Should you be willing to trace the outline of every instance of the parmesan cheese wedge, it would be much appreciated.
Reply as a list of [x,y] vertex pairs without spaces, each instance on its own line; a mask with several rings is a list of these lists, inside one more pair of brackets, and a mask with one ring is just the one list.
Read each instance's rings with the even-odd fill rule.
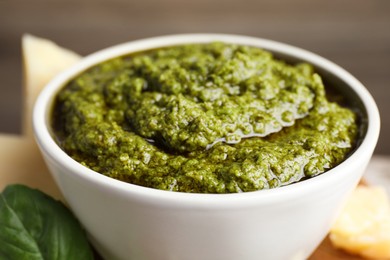
[[390,259],[390,202],[386,192],[382,187],[366,186],[358,186],[353,192],[348,201],[345,207],[339,216],[331,230],[329,237],[333,245],[350,253],[359,255],[366,258],[373,259]]
[[23,124],[24,135],[29,136],[33,136],[32,125],[32,112],[35,101],[41,90],[52,78],[67,68],[79,61],[80,56],[69,50],[60,47],[51,41],[27,34],[22,37],[22,48],[24,63],[24,86],[25,84],[24,93],[24,117]]
[[41,90],[52,78],[65,69],[76,63],[81,58],[77,54],[62,48],[50,41],[29,35],[24,35],[22,41],[24,63],[24,85],[23,136],[0,134],[0,192],[6,186],[10,184],[24,184],[41,190],[58,199],[62,199],[61,193],[55,184],[44,162],[40,152],[34,140],[32,130],[32,112],[34,103]]

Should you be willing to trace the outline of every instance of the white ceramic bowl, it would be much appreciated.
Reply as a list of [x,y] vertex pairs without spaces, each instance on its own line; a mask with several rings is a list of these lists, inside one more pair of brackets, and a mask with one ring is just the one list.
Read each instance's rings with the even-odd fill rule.
[[[36,103],[33,118],[34,129],[36,138],[48,166],[62,192],[73,211],[87,230],[92,242],[105,259],[163,260],[167,259],[188,260],[214,260],[303,259],[308,257],[324,238],[347,196],[359,181],[370,159],[378,139],[380,124],[379,114],[374,100],[362,84],[346,71],[333,63],[308,51],[277,42],[256,38],[242,36],[207,34],[189,34],[153,38],[131,42],[109,48],[86,57],[79,63],[51,81],[42,92]],[[54,96],[69,80],[94,65],[113,57],[158,47],[189,43],[200,43],[218,41],[256,46],[269,50],[277,56],[290,61],[305,61],[314,65],[328,83],[335,85],[363,113],[362,141],[356,151],[340,165],[319,176],[280,188],[236,194],[194,194],[165,191],[142,187],[119,181],[97,173],[81,165],[66,154],[53,140],[50,125],[50,114]]]

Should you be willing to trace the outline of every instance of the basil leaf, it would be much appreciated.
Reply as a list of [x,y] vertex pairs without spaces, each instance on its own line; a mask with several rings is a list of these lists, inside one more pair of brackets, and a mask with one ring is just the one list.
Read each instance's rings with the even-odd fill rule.
[[0,259],[31,260],[70,260],[74,259],[81,260],[88,259],[93,259],[93,254],[85,233],[77,219],[74,216],[60,201],[55,200],[49,196],[38,190],[21,185],[9,185],[0,195]]

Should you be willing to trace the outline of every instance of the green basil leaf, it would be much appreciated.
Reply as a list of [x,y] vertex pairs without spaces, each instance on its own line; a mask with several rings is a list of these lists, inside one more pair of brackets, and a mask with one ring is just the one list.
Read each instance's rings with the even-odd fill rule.
[[68,208],[58,201],[38,190],[21,185],[9,185],[0,195],[0,259],[19,260],[70,260],[74,259],[81,260],[88,259],[93,259],[93,253],[86,237],[86,235],[80,224]]

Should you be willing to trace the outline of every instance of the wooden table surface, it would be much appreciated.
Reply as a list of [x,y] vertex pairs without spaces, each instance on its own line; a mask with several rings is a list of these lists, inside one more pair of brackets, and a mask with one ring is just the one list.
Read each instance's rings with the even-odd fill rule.
[[0,2],[0,132],[20,132],[20,114],[22,73],[20,47],[20,38],[23,33],[29,33],[48,38],[83,55],[87,54],[111,45],[136,39],[166,34],[200,32],[211,32],[241,34],[272,39],[301,47],[319,54],[335,62],[345,68],[363,82],[377,101],[382,117],[382,132],[376,153],[390,154],[390,130],[390,103],[388,99],[390,95],[390,0],[384,0],[264,0],[196,0],[190,1],[180,0],[1,0]]

